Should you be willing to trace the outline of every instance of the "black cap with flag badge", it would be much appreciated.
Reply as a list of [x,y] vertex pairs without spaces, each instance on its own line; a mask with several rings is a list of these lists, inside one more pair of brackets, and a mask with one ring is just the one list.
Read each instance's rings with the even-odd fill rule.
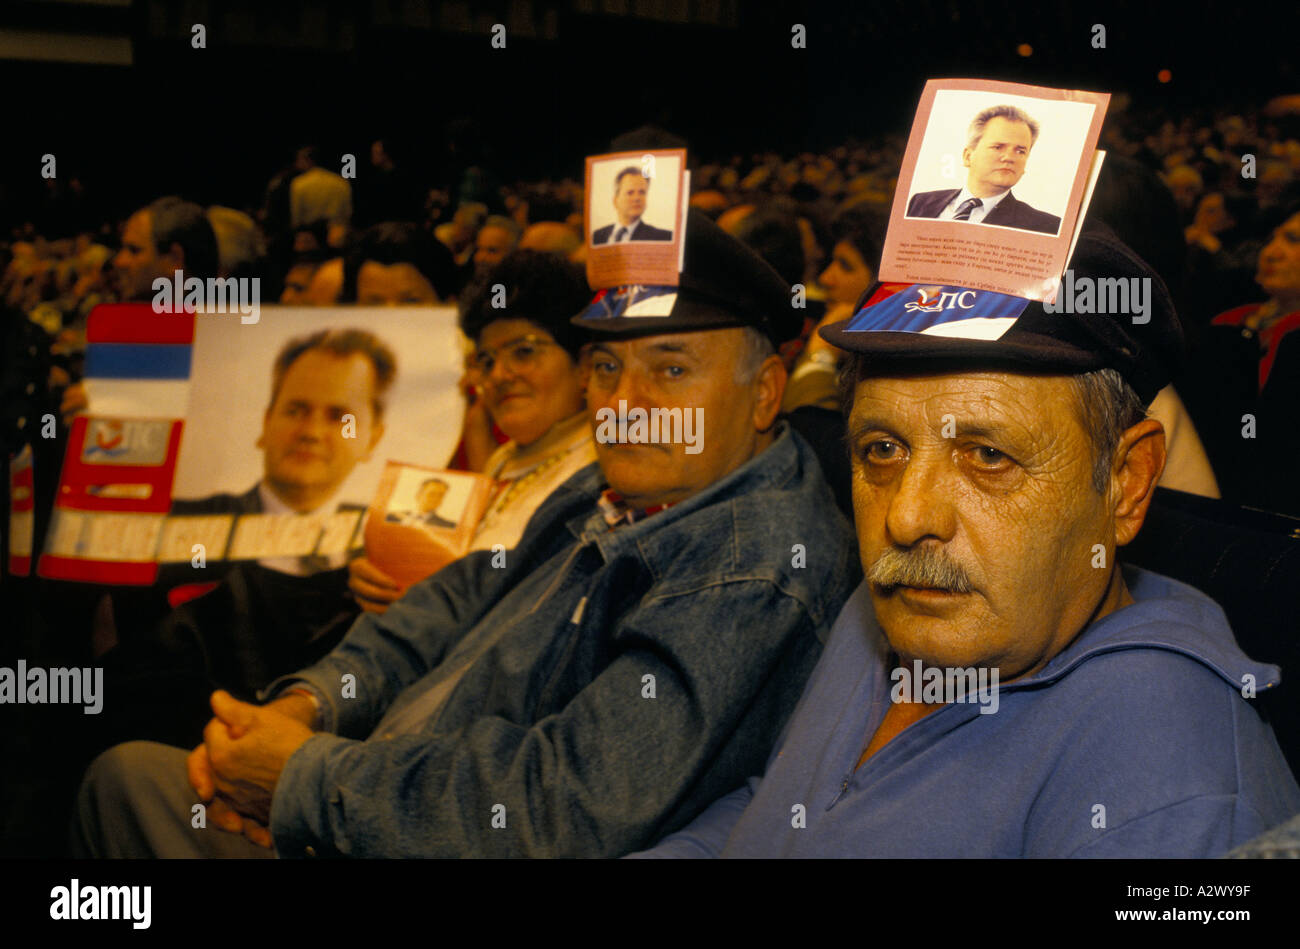
[[1160,277],[1104,224],[1090,221],[1080,234],[1073,258],[1053,305],[981,291],[911,286],[867,309],[863,305],[879,293],[881,283],[867,289],[853,318],[825,327],[820,335],[838,348],[867,356],[867,372],[932,371],[984,368],[1051,373],[1078,374],[1102,368],[1116,369],[1147,405],[1174,378],[1185,358],[1185,340],[1169,293]]
[[745,244],[725,232],[699,210],[691,208],[687,218],[683,269],[677,286],[640,286],[622,287],[600,292],[590,306],[570,322],[596,335],[633,336],[749,326],[756,328],[778,345],[798,336],[804,321],[804,312],[792,306],[792,290],[774,269]]

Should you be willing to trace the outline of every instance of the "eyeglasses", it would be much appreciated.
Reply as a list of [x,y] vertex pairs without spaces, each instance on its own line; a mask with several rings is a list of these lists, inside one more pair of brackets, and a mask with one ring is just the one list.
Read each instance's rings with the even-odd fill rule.
[[479,370],[485,374],[491,373],[499,357],[508,372],[518,374],[526,372],[537,365],[543,348],[558,345],[552,341],[530,334],[505,343],[495,348],[480,348],[473,358],[474,363]]

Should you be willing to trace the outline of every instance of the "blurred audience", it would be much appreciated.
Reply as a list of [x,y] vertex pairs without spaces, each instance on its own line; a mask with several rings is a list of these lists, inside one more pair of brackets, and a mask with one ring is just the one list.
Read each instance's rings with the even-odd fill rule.
[[581,247],[583,242],[580,232],[566,223],[546,221],[542,221],[531,225],[523,232],[519,240],[518,248],[522,250],[533,250],[555,254],[568,259]]
[[216,240],[218,252],[218,276],[225,278],[233,277],[237,278],[248,277],[260,272],[260,265],[266,253],[266,246],[259,227],[251,216],[235,209],[214,205],[208,209],[207,216]]
[[318,166],[319,155],[317,147],[309,145],[299,149],[295,164],[298,174],[291,179],[289,186],[289,226],[296,228],[323,221],[334,227],[346,228],[350,223],[352,215],[352,187],[348,180],[339,174]]
[[1300,442],[1300,314],[1300,205],[1295,205],[1290,215],[1274,230],[1258,254],[1255,281],[1266,300],[1234,307],[1213,318],[1203,345],[1194,355],[1189,401],[1216,468],[1226,500],[1300,517],[1300,499],[1295,476],[1296,445]]
[[360,234],[343,264],[343,301],[366,305],[430,305],[454,299],[458,290],[456,269],[449,251],[431,235],[414,224],[385,222],[375,225]]
[[122,232],[121,248],[112,261],[112,282],[119,299],[125,301],[148,301],[154,297],[153,281],[160,277],[172,280],[176,271],[182,271],[186,277],[217,277],[220,266],[217,240],[207,215],[201,207],[176,197],[163,197],[128,217]]
[[521,233],[520,226],[509,217],[494,215],[487,218],[476,235],[473,262],[476,275],[480,275],[497,264],[519,244]]
[[[296,150],[261,195],[213,192],[220,200],[208,209],[167,197],[122,217],[79,173],[24,208],[0,243],[0,293],[8,310],[39,327],[48,348],[30,398],[70,386],[64,405],[76,410],[86,314],[97,302],[152,299],[152,280],[173,275],[262,277],[263,299],[305,305],[447,302],[518,246],[582,262],[583,185],[573,178],[502,182],[474,122],[461,122],[449,131],[447,153],[437,173],[381,136],[360,152],[356,179],[344,179],[313,143]],[[1228,427],[1212,380],[1249,377],[1216,342],[1225,332],[1254,334],[1243,358],[1252,366],[1269,365],[1268,399],[1287,376],[1285,300],[1264,287],[1283,266],[1274,260],[1285,245],[1286,221],[1300,198],[1300,139],[1294,115],[1274,103],[1227,112],[1194,109],[1173,117],[1124,102],[1111,110],[1102,136],[1109,153],[1089,216],[1104,219],[1165,279],[1176,299],[1192,351],[1195,381],[1176,383],[1220,479],[1237,498],[1253,476],[1237,451],[1242,421]],[[793,285],[800,283],[807,316],[803,335],[781,352],[793,374],[786,405],[831,405],[835,357],[814,330],[846,316],[875,275],[883,230],[905,144],[903,129],[881,129],[868,139],[847,141],[821,153],[775,149],[751,154],[693,155],[691,204],[749,243]],[[630,148],[666,142],[664,130],[647,127],[619,139]],[[1226,321],[1246,306],[1260,311],[1239,327]],[[1261,381],[1250,399],[1266,396]]]

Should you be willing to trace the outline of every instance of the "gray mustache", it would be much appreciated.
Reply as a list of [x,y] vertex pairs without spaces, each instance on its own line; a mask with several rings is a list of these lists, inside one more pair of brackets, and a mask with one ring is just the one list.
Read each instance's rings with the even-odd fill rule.
[[932,548],[923,548],[912,550],[889,548],[878,557],[867,572],[866,578],[870,583],[883,588],[886,593],[892,592],[894,588],[901,586],[934,588],[957,593],[970,593],[973,587],[967,574],[961,566]]

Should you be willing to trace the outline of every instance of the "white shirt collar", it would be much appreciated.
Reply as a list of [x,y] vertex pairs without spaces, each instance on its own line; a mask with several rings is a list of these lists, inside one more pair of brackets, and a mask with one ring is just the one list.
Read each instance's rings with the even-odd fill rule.
[[[293,514],[300,513],[286,503],[267,485],[265,481],[258,481],[258,492],[264,514]],[[334,498],[330,498],[325,503],[310,511],[301,513],[310,514],[317,514],[332,508]]]
[[[1011,193],[1011,189],[1009,188],[1001,194],[994,197],[983,198],[979,198],[983,210],[985,215],[989,213],[1006,197]],[[976,197],[964,186],[949,205],[950,208],[955,208],[960,206],[964,201]]]
[[611,242],[618,235],[620,228],[625,227],[628,229],[628,234],[626,239],[630,239],[631,234],[638,225],[641,219],[639,216],[628,225],[622,225],[616,221],[614,225],[614,229],[611,235]]
[[[263,558],[257,561],[262,567],[282,573],[298,576],[305,576],[310,572],[304,564],[305,558],[295,556]],[[257,487],[263,513],[270,514],[295,514],[299,513],[287,504],[262,480],[258,482]],[[305,512],[305,516],[332,513],[336,500],[332,497],[323,504],[309,512]],[[325,558],[328,568],[335,569],[346,564],[347,560],[346,554],[333,554]]]

